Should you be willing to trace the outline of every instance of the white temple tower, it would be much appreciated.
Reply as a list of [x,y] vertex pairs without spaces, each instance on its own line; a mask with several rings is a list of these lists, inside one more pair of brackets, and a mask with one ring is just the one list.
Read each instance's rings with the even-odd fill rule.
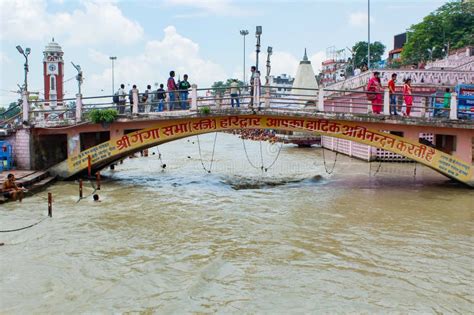
[[316,97],[317,94],[318,84],[315,77],[314,71],[311,64],[311,61],[308,60],[306,48],[303,59],[300,63],[298,67],[294,82],[293,83],[293,88],[309,88],[315,90],[304,90],[292,89],[292,94],[298,94],[303,95],[312,96]]

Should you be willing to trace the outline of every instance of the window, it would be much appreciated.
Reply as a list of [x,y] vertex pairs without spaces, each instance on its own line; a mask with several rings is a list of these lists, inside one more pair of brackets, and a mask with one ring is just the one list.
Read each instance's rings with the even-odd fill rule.
[[53,74],[50,78],[51,82],[50,80],[50,90],[56,90],[55,83],[55,77]]

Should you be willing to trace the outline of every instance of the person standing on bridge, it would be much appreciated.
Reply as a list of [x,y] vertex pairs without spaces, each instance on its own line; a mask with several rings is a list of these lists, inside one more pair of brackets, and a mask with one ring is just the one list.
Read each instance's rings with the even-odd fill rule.
[[145,104],[144,107],[145,107],[144,109],[145,113],[149,113],[152,105],[152,92],[151,85],[147,85],[147,88],[143,96],[143,100]]
[[174,71],[170,71],[170,77],[168,78],[167,85],[169,97],[169,109],[170,111],[174,109],[174,105],[177,100],[177,97],[176,92],[178,89],[174,77],[175,77],[175,73]]
[[406,107],[405,115],[408,116],[410,116],[411,110],[413,104],[413,100],[411,83],[411,79],[409,78],[405,80],[405,83],[403,87],[403,92],[404,100]]
[[380,77],[379,78],[380,73],[376,71],[376,72],[373,73],[373,77],[370,79],[367,87],[367,91],[373,93],[368,94],[370,100],[372,104],[372,110],[374,114],[381,114],[383,102],[383,95],[382,93],[383,89],[382,89]]
[[238,79],[233,79],[232,84],[231,82],[230,87],[231,105],[233,109],[234,107],[234,102],[236,102],[236,107],[239,108],[240,106],[239,98],[240,90],[239,84],[237,80]]
[[390,104],[390,115],[398,115],[397,112],[397,96],[395,95],[396,91],[395,82],[396,84],[397,74],[395,73],[393,73],[391,77],[391,79],[388,83],[389,92]]
[[123,114],[125,113],[126,99],[125,85],[121,83],[120,87],[117,92],[118,98],[119,98],[118,101],[117,107],[118,105],[118,110],[119,114]]
[[183,80],[184,81],[180,81],[179,86],[179,93],[180,97],[181,109],[185,110],[186,109],[188,108],[188,93],[191,86],[189,82],[188,81],[188,75],[184,73]]
[[252,66],[251,68],[250,85],[250,98],[249,107],[253,107],[254,99],[254,88],[256,72],[256,66]]
[[157,89],[156,94],[158,105],[158,112],[162,112],[164,109],[164,104],[166,96],[163,83],[162,85],[161,83],[159,89]]

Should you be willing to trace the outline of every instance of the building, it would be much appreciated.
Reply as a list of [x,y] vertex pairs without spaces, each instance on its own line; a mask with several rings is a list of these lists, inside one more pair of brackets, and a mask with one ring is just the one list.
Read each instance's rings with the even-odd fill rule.
[[[311,62],[307,57],[306,48],[303,58],[300,62],[297,71],[293,84],[292,88],[292,94],[312,96],[316,97],[317,93],[318,85]],[[312,89],[310,90],[297,90],[299,89]]]
[[345,76],[346,70],[348,64],[344,49],[340,50],[337,50],[333,47],[328,47],[326,54],[328,56],[328,60],[322,62],[322,66],[321,71],[322,75],[321,80],[321,85],[325,86],[341,81],[345,80]]
[[407,33],[403,33],[394,36],[394,45],[393,50],[389,51],[388,58],[389,64],[393,61],[400,61],[402,50],[403,52],[403,47],[407,40]]
[[269,78],[269,86],[270,84],[272,90],[272,94],[277,97],[282,97],[282,96],[290,93],[294,80],[290,75],[284,74],[280,74],[282,75],[275,76],[271,75]]
[[44,86],[45,105],[53,108],[57,106],[62,106],[64,93],[63,87],[64,73],[64,64],[62,48],[53,40],[46,46],[44,52],[43,64]]

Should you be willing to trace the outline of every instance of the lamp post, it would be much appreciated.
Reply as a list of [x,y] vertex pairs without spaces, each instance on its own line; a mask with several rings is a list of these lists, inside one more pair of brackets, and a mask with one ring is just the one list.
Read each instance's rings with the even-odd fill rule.
[[112,62],[112,93],[113,95],[115,91],[114,84],[114,61],[118,58],[115,56],[110,56],[109,58]]
[[243,83],[245,86],[246,78],[246,44],[246,37],[249,33],[249,31],[247,30],[240,30],[240,33],[243,37]]
[[267,89],[269,84],[270,74],[271,70],[270,57],[272,54],[272,47],[270,46],[269,45],[267,49],[267,53],[266,70],[267,70],[266,77],[266,81]]
[[368,60],[367,67],[369,71],[370,69],[370,0],[368,0]]
[[27,91],[27,74],[29,70],[28,63],[28,55],[30,54],[31,50],[30,48],[25,48],[25,50],[24,51],[20,45],[19,44],[16,48],[20,54],[22,54],[25,58],[24,70],[25,70],[24,86],[24,90]]
[[258,64],[259,66],[259,62],[260,44],[260,37],[262,33],[262,26],[257,26],[256,29],[256,36],[257,40],[256,47],[256,69],[257,73],[259,69]]

